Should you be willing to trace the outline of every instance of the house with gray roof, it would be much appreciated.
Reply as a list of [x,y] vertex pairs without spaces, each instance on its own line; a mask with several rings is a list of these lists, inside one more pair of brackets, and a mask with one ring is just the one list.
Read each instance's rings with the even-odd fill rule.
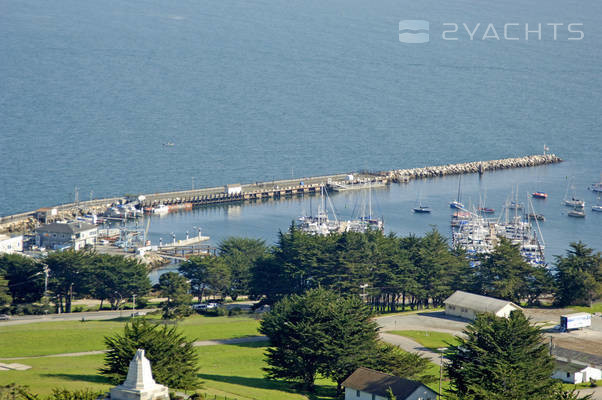
[[56,250],[60,249],[71,248],[75,250],[79,250],[83,248],[87,245],[95,245],[98,230],[96,226],[88,223],[76,221],[78,222],[59,223],[57,222],[43,225],[35,230],[35,238],[36,246]]
[[550,348],[550,353],[555,359],[555,369],[552,377],[563,381],[569,383],[577,384],[587,382],[591,379],[598,380],[602,379],[602,357],[597,355],[560,347],[552,344]]
[[498,299],[457,290],[448,298],[444,301],[445,307],[445,312],[447,315],[460,317],[472,320],[474,320],[479,313],[491,313],[499,317],[507,318],[513,310],[522,310],[519,306],[510,301]]
[[387,392],[390,387],[397,400],[436,400],[437,393],[418,381],[410,380],[387,374],[367,368],[361,367],[353,372],[342,384],[345,389],[345,400],[387,400]]

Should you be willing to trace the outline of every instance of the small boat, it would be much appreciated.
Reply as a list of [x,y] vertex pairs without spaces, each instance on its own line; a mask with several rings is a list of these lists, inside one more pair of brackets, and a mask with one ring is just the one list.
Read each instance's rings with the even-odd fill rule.
[[602,182],[600,182],[591,185],[590,189],[595,192],[602,192]]
[[507,208],[509,209],[513,209],[517,210],[519,209],[523,209],[523,207],[522,203],[516,201],[512,201],[508,204]]
[[545,219],[544,215],[535,213],[529,213],[524,216],[528,219],[538,220],[541,221],[545,221]]
[[458,185],[458,188],[457,199],[449,203],[451,209],[464,209],[464,205],[460,202],[461,192],[461,177],[460,177]]
[[543,192],[536,192],[532,193],[532,195],[533,198],[543,199],[547,199],[548,195],[547,193]]
[[431,213],[431,211],[430,207],[421,205],[420,205],[417,207],[413,208],[414,213]]
[[598,212],[602,212],[602,205],[593,205],[592,207],[592,211]]
[[461,202],[457,201],[453,201],[449,203],[450,207],[450,208],[457,209],[463,209],[464,207],[464,206]]
[[584,218],[585,216],[585,212],[582,210],[584,209],[575,209],[570,211],[566,214],[570,217],[580,218]]
[[162,146],[167,147],[172,147],[176,145],[172,142],[167,142],[162,144],[164,145]]
[[478,210],[479,213],[487,214],[491,214],[495,213],[495,210],[491,208],[483,207],[479,207]]
[[152,213],[155,214],[159,214],[161,215],[166,214],[169,212],[169,208],[167,205],[161,204],[152,209]]
[[585,207],[585,201],[573,197],[570,199],[565,199],[563,204],[570,207],[583,208]]

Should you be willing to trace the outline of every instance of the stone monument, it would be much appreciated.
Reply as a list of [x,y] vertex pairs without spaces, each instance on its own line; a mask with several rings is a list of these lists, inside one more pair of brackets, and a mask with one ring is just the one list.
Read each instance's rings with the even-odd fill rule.
[[145,351],[142,349],[138,349],[134,357],[130,363],[127,377],[124,383],[114,388],[110,389],[110,400],[169,400],[169,395],[167,387],[156,383],[153,378],[150,362],[145,356]]

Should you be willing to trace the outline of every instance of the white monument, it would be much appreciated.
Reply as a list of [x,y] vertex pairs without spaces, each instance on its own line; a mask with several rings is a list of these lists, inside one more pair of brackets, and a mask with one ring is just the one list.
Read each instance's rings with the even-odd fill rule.
[[110,396],[111,400],[169,400],[169,395],[167,387],[156,383],[153,378],[150,362],[144,355],[145,351],[139,348],[134,357],[130,363],[127,377],[124,383],[114,388],[110,389]]

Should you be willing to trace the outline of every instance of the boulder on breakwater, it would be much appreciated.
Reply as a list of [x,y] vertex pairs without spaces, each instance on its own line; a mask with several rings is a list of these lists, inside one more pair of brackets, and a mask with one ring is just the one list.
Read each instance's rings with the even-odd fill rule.
[[480,161],[419,168],[394,170],[386,172],[387,177],[394,182],[406,182],[411,179],[429,178],[442,176],[475,173],[482,173],[486,171],[492,171],[500,169],[504,169],[530,167],[548,164],[558,163],[563,160],[554,154],[547,154],[545,155],[535,155],[513,158],[485,161]]

